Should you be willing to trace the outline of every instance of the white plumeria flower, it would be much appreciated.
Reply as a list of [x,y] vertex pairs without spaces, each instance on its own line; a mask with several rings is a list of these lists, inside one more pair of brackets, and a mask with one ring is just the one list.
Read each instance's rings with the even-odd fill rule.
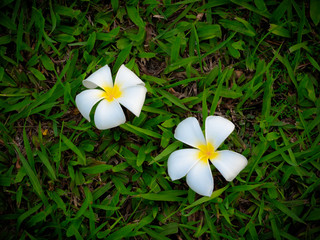
[[[83,117],[90,121],[90,113],[94,105],[98,103],[94,116],[94,121],[97,128],[102,130],[115,127],[125,123],[126,118],[120,104],[125,107],[137,116],[139,116],[144,103],[147,90],[146,89],[142,80],[138,76],[122,64],[117,73],[114,85],[113,82],[110,68],[106,65],[90,75],[87,79],[83,80],[83,85],[89,89],[82,92],[76,96],[76,104]],[[99,87],[101,89],[95,89]]]
[[214,186],[212,174],[208,159],[216,167],[227,181],[232,181],[247,164],[247,159],[242,155],[228,150],[216,151],[221,144],[230,134],[234,129],[234,124],[230,121],[224,118],[217,116],[210,116],[206,118],[205,131],[206,139],[201,130],[199,123],[196,118],[190,117],[182,121],[177,127],[175,131],[174,137],[178,140],[195,148],[183,149],[175,151],[169,156],[168,163],[168,174],[173,181],[186,176],[187,183],[193,191],[201,195],[207,196],[211,196]]

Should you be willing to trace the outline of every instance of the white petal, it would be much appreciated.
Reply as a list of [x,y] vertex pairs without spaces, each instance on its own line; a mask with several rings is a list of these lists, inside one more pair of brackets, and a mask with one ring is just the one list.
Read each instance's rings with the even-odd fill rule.
[[231,133],[234,129],[235,128],[234,124],[230,121],[222,117],[218,116],[208,116],[206,120],[205,128],[206,140],[213,145],[215,150],[219,147],[222,143]]
[[218,151],[217,154],[218,154],[216,158],[212,159],[211,161],[213,164],[219,171],[227,181],[232,181],[240,172],[242,170],[245,168],[248,162],[246,158],[242,155],[238,153],[232,151],[226,150],[222,150],[224,151]]
[[80,112],[83,116],[85,118],[89,121],[90,121],[90,112],[93,107],[97,102],[103,98],[102,95],[103,91],[98,89],[88,89],[90,90],[86,90],[77,95],[75,100],[76,102],[76,104]]
[[175,131],[174,137],[178,140],[184,143],[194,147],[198,148],[199,145],[203,145],[207,143],[206,142],[197,119],[193,117],[190,117],[186,119],[179,123]]
[[207,196],[211,196],[213,189],[213,179],[211,170],[208,161],[204,162],[203,161],[199,161],[196,165],[194,165],[190,171],[188,173],[186,179],[187,179],[187,183],[190,187],[192,190],[201,195]]
[[115,100],[110,102],[106,100],[102,100],[98,105],[95,112],[94,119],[96,127],[101,130],[112,128],[120,125],[124,123],[125,123],[126,119],[122,109],[119,103]]
[[175,151],[169,156],[168,161],[168,173],[170,177],[173,181],[181,178],[185,176],[189,171],[199,160],[197,157],[199,153],[199,150],[195,149],[182,149],[180,150]]
[[140,114],[143,105],[145,100],[147,89],[143,86],[140,85],[136,86],[130,87],[123,89],[122,88],[122,93],[120,98],[117,99],[119,102],[121,104],[129,110],[138,117]]
[[117,73],[115,81],[115,84],[117,84],[121,90],[128,87],[138,85],[145,85],[143,81],[133,72],[124,65],[123,66],[122,64]]
[[83,81],[83,85],[88,88],[92,88],[101,87],[101,88],[108,87],[113,87],[113,83],[112,78],[111,71],[108,65],[105,65],[105,66],[96,71]]

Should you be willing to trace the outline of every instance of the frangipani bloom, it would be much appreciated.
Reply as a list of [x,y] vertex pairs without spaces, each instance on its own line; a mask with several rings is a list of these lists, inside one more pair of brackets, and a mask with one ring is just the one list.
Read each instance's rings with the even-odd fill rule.
[[174,137],[178,140],[194,148],[183,149],[175,151],[169,156],[168,163],[168,174],[173,181],[186,176],[187,183],[191,189],[201,195],[207,196],[211,196],[214,184],[212,174],[208,159],[216,167],[227,181],[232,181],[247,164],[247,159],[242,155],[229,150],[215,151],[230,134],[234,129],[234,124],[227,119],[217,116],[210,116],[206,118],[205,131],[205,138],[202,132],[199,123],[196,118],[190,117],[182,121],[177,127],[175,131]]
[[83,85],[89,89],[82,92],[76,96],[76,104],[83,117],[90,121],[90,113],[94,105],[98,103],[94,116],[94,121],[97,128],[102,130],[115,127],[125,123],[126,118],[120,104],[137,116],[139,116],[144,103],[147,90],[144,85],[145,85],[140,78],[136,76],[133,72],[123,65],[119,69],[116,76],[114,85],[110,69],[107,64],[95,72],[83,81]]

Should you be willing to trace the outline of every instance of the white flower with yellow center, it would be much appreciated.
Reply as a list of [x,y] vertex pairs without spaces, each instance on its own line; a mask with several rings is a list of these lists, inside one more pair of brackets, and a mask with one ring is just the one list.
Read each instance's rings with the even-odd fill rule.
[[120,104],[137,116],[139,116],[144,103],[147,90],[146,89],[142,80],[137,76],[133,72],[123,65],[122,64],[117,73],[114,85],[110,69],[107,64],[95,72],[83,81],[83,85],[89,89],[82,92],[76,96],[76,104],[83,117],[90,121],[90,113],[95,104],[98,104],[95,111],[94,120],[96,127],[101,130],[115,127],[125,123],[126,118]]
[[232,181],[247,164],[247,159],[242,155],[232,151],[227,150],[217,151],[217,149],[230,134],[234,129],[234,124],[227,119],[217,116],[210,116],[206,118],[205,131],[206,139],[201,130],[199,123],[196,118],[190,117],[182,121],[177,127],[174,136],[177,140],[195,148],[183,149],[175,151],[169,156],[168,163],[168,174],[173,181],[186,176],[187,183],[193,191],[201,195],[207,196],[211,196],[214,186],[212,174],[208,159],[216,167],[227,181]]

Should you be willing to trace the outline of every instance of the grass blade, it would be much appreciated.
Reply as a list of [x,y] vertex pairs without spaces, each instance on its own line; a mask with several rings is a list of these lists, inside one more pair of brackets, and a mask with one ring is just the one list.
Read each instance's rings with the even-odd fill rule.
[[86,165],[86,159],[82,152],[73,144],[71,140],[70,140],[65,136],[62,134],[60,135],[63,142],[63,143],[75,153],[77,154],[79,162],[79,164],[84,165]]

